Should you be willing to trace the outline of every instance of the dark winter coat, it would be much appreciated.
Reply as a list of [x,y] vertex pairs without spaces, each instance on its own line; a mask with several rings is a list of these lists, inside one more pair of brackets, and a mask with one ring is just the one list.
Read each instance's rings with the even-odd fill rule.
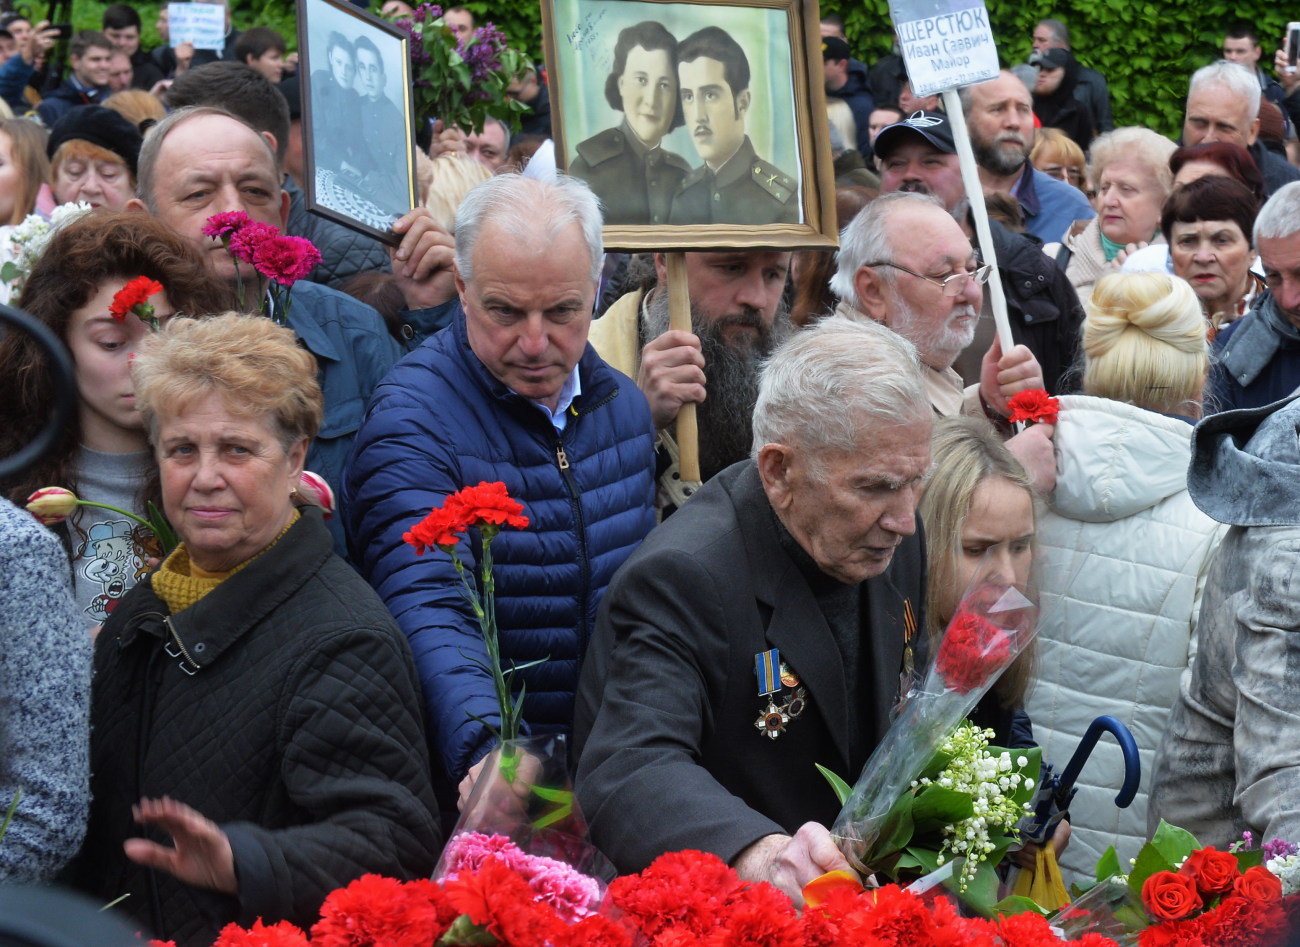
[[[287,919],[303,927],[313,924],[325,895],[367,872],[409,879],[429,876],[440,846],[417,681],[408,645],[371,589],[331,551],[331,539],[316,508],[309,509],[277,542],[195,604],[171,616],[147,577],[128,593],[96,639],[91,719],[92,805],[87,839],[73,867],[74,883],[101,903],[130,894],[118,907],[143,928],[182,947],[208,947],[224,923]],[[240,892],[237,898],[190,886],[167,874],[144,869],[124,857],[122,840],[148,834],[133,822],[131,807],[141,799],[165,796],[186,803],[219,824],[230,840]]]
[[[477,716],[497,725],[500,716],[491,677],[473,662],[486,657],[479,626],[461,594],[461,581],[444,554],[435,550],[418,557],[402,536],[454,491],[483,482],[503,482],[531,522],[525,530],[503,530],[492,546],[502,661],[546,661],[519,674],[526,687],[522,719],[534,735],[570,731],[579,670],[595,621],[596,609],[611,577],[654,525],[654,431],[646,399],[630,379],[608,367],[589,344],[579,364],[581,391],[568,411],[566,430],[558,434],[544,411],[497,380],[468,347],[465,316],[458,311],[454,322],[401,361],[376,390],[345,471],[342,505],[352,560],[383,598],[411,643],[426,696],[437,769],[454,786],[492,745],[490,729]],[[481,545],[476,532],[458,548],[468,574],[476,574]]]

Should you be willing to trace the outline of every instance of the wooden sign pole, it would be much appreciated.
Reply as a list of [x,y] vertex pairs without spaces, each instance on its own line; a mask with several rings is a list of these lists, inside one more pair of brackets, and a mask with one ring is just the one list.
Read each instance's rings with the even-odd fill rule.
[[[681,406],[675,421],[675,437],[679,452],[679,468],[681,480],[697,484],[701,480],[698,445],[698,429],[695,403],[688,403]],[[690,305],[684,252],[670,252],[666,254],[670,329],[692,332]]]

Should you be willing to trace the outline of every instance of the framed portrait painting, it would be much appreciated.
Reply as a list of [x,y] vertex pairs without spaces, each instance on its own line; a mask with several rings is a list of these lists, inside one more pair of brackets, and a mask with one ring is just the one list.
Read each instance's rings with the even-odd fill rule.
[[299,44],[303,74],[303,131],[306,180],[303,184],[308,209],[382,241],[397,244],[390,225],[415,205],[415,182],[413,119],[407,38],[393,26],[343,0],[298,0]]
[[557,166],[589,183],[605,209],[605,246],[612,250],[835,246],[834,194],[817,5],[811,0],[541,0]]

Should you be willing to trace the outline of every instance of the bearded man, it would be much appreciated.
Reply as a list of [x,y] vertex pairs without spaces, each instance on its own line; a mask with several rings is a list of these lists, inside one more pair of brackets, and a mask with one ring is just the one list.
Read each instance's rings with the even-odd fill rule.
[[750,419],[757,395],[759,367],[789,332],[788,312],[781,302],[792,254],[771,250],[686,253],[687,282],[692,314],[692,333],[669,329],[666,257],[655,254],[655,284],[624,296],[591,326],[589,341],[609,364],[635,379],[650,404],[658,436],[656,508],[662,519],[677,509],[698,486],[680,480],[674,425],[683,404],[697,403],[701,475],[705,481],[724,468],[749,456],[751,441]]

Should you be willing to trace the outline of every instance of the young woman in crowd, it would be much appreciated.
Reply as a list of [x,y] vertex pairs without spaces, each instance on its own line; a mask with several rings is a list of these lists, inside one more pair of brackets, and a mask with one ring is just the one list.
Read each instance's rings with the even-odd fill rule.
[[1083,333],[1083,395],[1063,397],[1055,439],[1058,478],[1050,507],[1039,523],[1036,577],[1043,606],[1039,634],[1039,663],[1026,705],[1047,760],[1067,760],[1094,717],[1110,713],[1129,726],[1140,751],[1142,774],[1138,797],[1129,808],[1119,809],[1112,802],[1125,772],[1115,743],[1103,740],[1082,773],[1071,809],[1076,840],[1062,861],[1063,869],[1088,874],[1109,845],[1115,845],[1122,864],[1135,855],[1147,835],[1147,803],[1153,759],[1182,675],[1194,651],[1196,624],[1205,574],[1224,529],[1197,510],[1187,493],[1186,476],[1209,360],[1202,304],[1186,282],[1162,272],[1104,276],[1092,294]]
[[[47,485],[68,488],[82,498],[143,514],[155,468],[135,405],[128,367],[131,356],[150,328],[133,314],[120,321],[109,314],[114,295],[135,277],[146,276],[161,283],[164,290],[149,300],[161,320],[178,311],[197,316],[225,309],[224,289],[212,281],[197,250],[154,216],[130,214],[86,215],[57,232],[30,274],[17,305],[37,318],[67,344],[75,362],[80,408],[76,422],[66,430],[57,449],[18,478],[0,484],[0,493],[20,507],[31,493]],[[142,572],[150,551],[142,546],[130,520],[102,509],[83,508],[58,527],[72,561],[77,607],[87,625],[99,625]],[[0,427],[0,456],[11,454],[26,444],[46,420],[54,383],[42,353],[25,334],[9,333],[0,341],[0,403],[8,408],[8,422]]]
[[12,231],[4,228],[15,226],[36,210],[41,189],[50,182],[50,165],[45,153],[46,132],[40,125],[27,119],[7,119],[0,122],[0,244],[7,244],[7,237]]

